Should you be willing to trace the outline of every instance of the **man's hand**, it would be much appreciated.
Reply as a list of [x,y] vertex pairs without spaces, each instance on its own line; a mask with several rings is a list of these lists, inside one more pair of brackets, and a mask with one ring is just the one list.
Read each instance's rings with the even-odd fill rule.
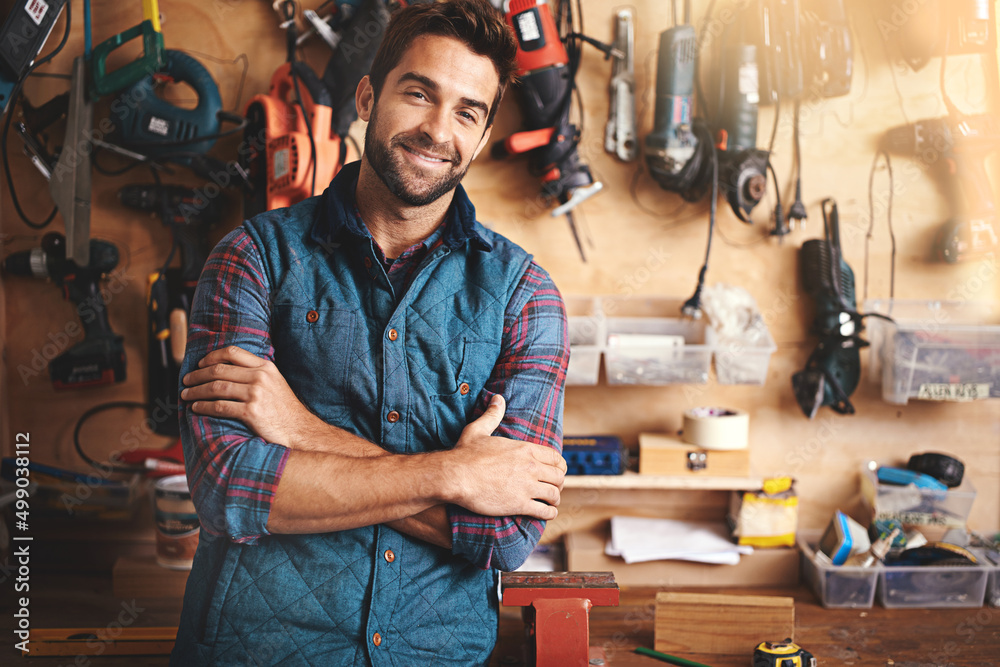
[[457,485],[456,503],[473,512],[489,516],[526,515],[545,520],[555,520],[567,465],[560,453],[546,446],[493,436],[493,432],[501,423],[505,410],[505,403],[501,395],[496,395],[483,415],[465,427],[452,453]]
[[192,402],[191,411],[201,415],[239,420],[267,441],[291,447],[298,434],[310,428],[313,432],[327,426],[300,402],[273,363],[235,345],[211,351],[198,364],[199,368],[184,376],[183,381],[187,388],[180,393],[182,399]]

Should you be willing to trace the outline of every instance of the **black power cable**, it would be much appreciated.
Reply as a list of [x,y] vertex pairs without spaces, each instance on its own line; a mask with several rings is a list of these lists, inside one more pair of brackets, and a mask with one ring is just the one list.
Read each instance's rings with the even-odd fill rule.
[[126,473],[144,472],[146,468],[141,465],[122,465],[115,463],[101,463],[93,459],[84,451],[80,441],[80,433],[85,423],[92,417],[100,413],[114,409],[136,409],[149,410],[150,404],[133,401],[113,401],[96,406],[86,411],[77,422],[73,434],[74,448],[81,459],[93,467],[103,471],[107,470]]
[[37,68],[53,59],[64,47],[70,34],[72,17],[71,2],[67,2],[65,6],[66,10],[66,23],[64,33],[61,40],[54,50],[47,55],[34,62],[16,84],[10,96],[7,116],[0,141],[0,150],[4,171],[12,202],[18,215],[26,225],[34,229],[43,229],[53,220],[58,211],[58,207],[54,206],[52,210],[42,223],[37,223],[28,218],[21,207],[16,192],[9,164],[8,153],[8,136],[14,110],[25,81]]

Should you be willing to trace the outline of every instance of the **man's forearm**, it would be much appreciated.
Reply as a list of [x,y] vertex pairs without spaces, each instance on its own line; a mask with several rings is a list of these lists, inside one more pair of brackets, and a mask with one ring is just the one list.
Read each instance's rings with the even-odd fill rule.
[[441,504],[410,517],[400,520],[387,522],[386,525],[400,532],[429,543],[448,549],[452,547],[451,525],[446,506]]
[[441,452],[426,454],[354,457],[315,451],[293,451],[289,455],[274,497],[267,526],[273,533],[322,533],[402,520],[452,500],[449,479]]
[[286,446],[293,450],[328,453],[355,458],[359,457],[366,458],[388,455],[389,453],[378,445],[338,427],[323,421],[318,417],[306,423],[302,423],[294,432],[289,434],[287,442],[278,443]]

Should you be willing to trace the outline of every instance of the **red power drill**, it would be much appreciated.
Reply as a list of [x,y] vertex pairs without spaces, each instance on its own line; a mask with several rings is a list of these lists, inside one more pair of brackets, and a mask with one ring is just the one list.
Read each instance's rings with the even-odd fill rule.
[[[492,156],[497,159],[527,153],[530,157],[531,171],[542,180],[542,196],[560,203],[552,212],[552,216],[567,215],[580,253],[584,254],[572,216],[572,209],[602,189],[602,184],[594,180],[588,167],[580,162],[577,149],[580,138],[579,129],[569,121],[577,59],[571,59],[563,42],[547,0],[504,0],[503,9],[508,23],[513,28],[518,44],[517,55],[520,101],[527,130],[513,134],[492,147]],[[586,39],[603,50],[605,46]]]
[[998,240],[995,224],[996,206],[985,163],[986,157],[1000,149],[1000,122],[990,114],[955,115],[939,118],[922,120],[889,130],[884,139],[884,148],[888,151],[917,158],[922,164],[942,166],[949,179],[948,189],[955,214],[939,229],[934,246],[935,258],[951,263],[976,258],[997,250]]

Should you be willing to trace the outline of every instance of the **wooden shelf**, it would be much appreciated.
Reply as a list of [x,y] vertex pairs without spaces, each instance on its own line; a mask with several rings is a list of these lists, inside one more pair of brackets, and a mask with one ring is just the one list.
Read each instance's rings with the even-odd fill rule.
[[684,475],[670,476],[643,475],[627,470],[623,475],[570,475],[565,478],[564,489],[660,489],[669,490],[678,489],[715,490],[759,490],[763,484],[763,477],[739,477]]

